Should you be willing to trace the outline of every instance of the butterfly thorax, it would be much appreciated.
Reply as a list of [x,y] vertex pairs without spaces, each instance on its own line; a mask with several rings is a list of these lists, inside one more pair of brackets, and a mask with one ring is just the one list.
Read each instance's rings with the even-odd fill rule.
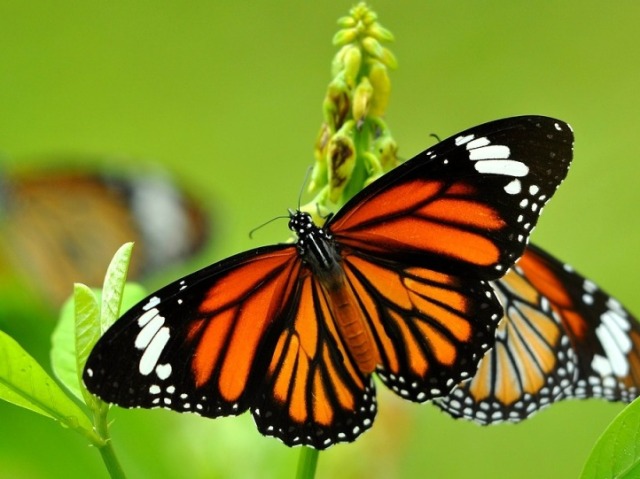
[[311,217],[308,213],[298,211],[296,212],[291,212],[289,227],[298,237],[297,245],[301,258],[318,277],[322,283],[328,286],[332,282],[332,278],[342,273],[341,262],[340,256],[336,249],[334,242],[329,233],[325,230],[315,225]]
[[303,262],[310,268],[323,290],[331,315],[358,367],[363,374],[368,374],[374,371],[379,361],[379,353],[360,304],[357,300],[353,289],[347,281],[340,254],[330,234],[325,230],[316,226],[313,222],[309,214],[299,211],[291,212],[289,227],[298,237],[297,245]]

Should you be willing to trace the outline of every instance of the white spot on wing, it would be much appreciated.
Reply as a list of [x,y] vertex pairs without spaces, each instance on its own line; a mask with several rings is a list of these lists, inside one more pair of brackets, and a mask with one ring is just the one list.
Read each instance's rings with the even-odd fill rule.
[[161,364],[163,365],[158,365],[155,369],[156,375],[157,375],[159,379],[164,380],[168,378],[171,374],[172,372],[172,368],[170,364]]
[[132,192],[131,206],[140,226],[147,245],[149,246],[146,251],[149,255],[148,260],[153,264],[160,264],[164,261],[175,259],[189,249],[189,238],[185,233],[188,229],[188,219],[184,209],[180,193],[164,177],[147,175],[138,179]]
[[630,349],[631,343],[627,335],[617,327],[607,320],[603,317],[603,322],[596,330],[596,334],[602,345],[605,352],[606,356],[610,363],[612,372],[618,376],[627,376],[629,367],[625,353]]
[[600,355],[596,354],[593,358],[591,365],[594,371],[598,372],[602,376],[607,376],[611,374],[612,370],[611,365],[608,360],[604,357]]
[[152,296],[149,300],[146,305],[143,306],[143,310],[148,310],[155,307],[156,306],[161,302],[160,298],[156,296]]
[[470,150],[483,147],[490,145],[490,141],[485,137],[482,137],[475,139],[472,141],[468,142],[467,147],[466,145],[467,150]]
[[630,331],[630,325],[627,319],[622,315],[615,311],[609,310],[601,315],[601,319],[605,322],[605,320],[611,325],[615,324],[620,330],[625,331]]
[[478,161],[474,166],[477,171],[484,174],[494,174],[518,177],[523,177],[527,175],[530,169],[523,162],[512,160],[497,160],[492,160]]
[[153,309],[148,310],[139,317],[137,321],[139,326],[143,327],[158,313],[158,309],[155,308]]
[[149,317],[153,318],[151,321],[147,321],[146,324],[136,337],[134,345],[138,349],[145,349],[162,326],[163,326],[165,319],[163,316],[157,315],[158,311],[159,310],[155,309],[148,312],[154,314]]
[[626,316],[627,314],[621,304],[615,298],[609,297],[607,301],[607,307],[614,311],[623,316]]
[[505,192],[511,195],[515,195],[520,193],[521,191],[521,182],[517,178],[508,183],[504,188]]
[[455,144],[458,146],[462,145],[469,142],[469,141],[473,140],[474,136],[473,134],[469,134],[471,135],[461,136],[457,137],[455,140]]
[[508,146],[502,145],[490,145],[477,148],[469,151],[469,156],[471,160],[476,161],[480,160],[501,159],[508,159],[510,156],[510,150]]
[[153,338],[141,357],[139,364],[139,373],[145,376],[150,374],[156,366],[160,356],[170,337],[169,327],[162,327]]
[[585,278],[583,286],[584,290],[590,293],[594,293],[598,289],[596,285],[591,281]]

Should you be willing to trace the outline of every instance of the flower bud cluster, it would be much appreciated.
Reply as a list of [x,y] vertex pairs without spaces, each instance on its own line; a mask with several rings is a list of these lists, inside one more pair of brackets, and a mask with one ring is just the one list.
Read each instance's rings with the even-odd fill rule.
[[314,146],[315,164],[311,175],[310,190],[317,193],[316,198],[302,209],[314,215],[316,221],[322,222],[321,212],[335,211],[363,187],[398,164],[397,147],[383,119],[388,103],[391,89],[389,70],[398,67],[394,54],[382,44],[393,40],[393,34],[377,22],[377,15],[363,2],[350,9],[349,15],[338,19],[339,30],[333,38],[333,43],[340,48],[332,62],[332,79],[328,86],[323,103],[323,121]]

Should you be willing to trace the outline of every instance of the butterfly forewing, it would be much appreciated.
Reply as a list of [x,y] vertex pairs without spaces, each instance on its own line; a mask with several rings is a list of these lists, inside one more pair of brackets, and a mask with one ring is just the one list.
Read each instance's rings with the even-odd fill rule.
[[545,117],[517,117],[492,122],[471,129],[445,140],[410,160],[357,195],[330,222],[329,227],[341,244],[408,265],[423,265],[437,270],[486,279],[501,277],[522,253],[543,207],[565,177],[572,157],[573,134],[569,126],[561,121]]
[[88,389],[107,401],[126,407],[165,407],[182,412],[192,411],[210,417],[238,414],[249,407],[262,381],[275,346],[276,331],[284,327],[279,322],[290,295],[291,279],[300,265],[294,245],[283,245],[249,251],[190,275],[158,291],[130,310],[108,330],[95,347],[86,364],[84,380]]
[[376,413],[375,394],[371,377],[360,373],[337,333],[323,292],[309,272],[301,272],[302,265],[292,245],[251,251],[189,276],[159,291],[126,313],[96,346],[86,366],[84,378],[86,386],[105,400],[126,407],[160,407],[212,417],[240,414],[250,408],[262,434],[278,437],[289,446],[304,444],[322,449],[338,442],[351,441],[371,426]]

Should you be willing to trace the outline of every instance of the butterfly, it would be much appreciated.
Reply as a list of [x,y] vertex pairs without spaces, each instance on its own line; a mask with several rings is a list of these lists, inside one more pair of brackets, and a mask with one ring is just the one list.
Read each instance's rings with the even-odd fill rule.
[[59,167],[4,175],[0,187],[0,246],[10,264],[5,264],[4,269],[16,270],[54,305],[58,305],[71,294],[74,281],[94,285],[101,284],[111,257],[121,244],[128,241],[136,241],[138,254],[131,266],[132,278],[139,278],[171,263],[191,256],[204,245],[207,231],[206,215],[196,201],[189,197],[162,171],[141,171],[139,175],[109,174],[83,169]]
[[592,282],[538,247],[530,245],[523,256],[509,273],[493,284],[506,313],[496,331],[496,345],[483,358],[475,375],[461,384],[448,396],[435,400],[435,404],[453,416],[466,418],[482,424],[491,424],[505,421],[518,422],[557,401],[567,398],[603,398],[612,401],[630,402],[640,394],[640,323],[618,301],[601,290]]
[[352,441],[372,426],[377,409],[373,373],[400,397],[419,403],[447,394],[456,384],[475,373],[478,361],[493,344],[495,329],[503,310],[489,282],[503,276],[521,254],[542,209],[566,175],[572,156],[573,133],[567,123],[535,115],[498,120],[473,128],[441,142],[391,171],[358,193],[321,227],[316,226],[306,212],[290,211],[289,227],[297,236],[297,243],[267,246],[241,253],[187,276],[154,293],[127,312],[100,338],[86,362],[83,377],[87,389],[109,403],[127,407],[160,407],[212,417],[238,415],[250,409],[259,431],[290,446],[305,445],[322,450],[336,443]]

